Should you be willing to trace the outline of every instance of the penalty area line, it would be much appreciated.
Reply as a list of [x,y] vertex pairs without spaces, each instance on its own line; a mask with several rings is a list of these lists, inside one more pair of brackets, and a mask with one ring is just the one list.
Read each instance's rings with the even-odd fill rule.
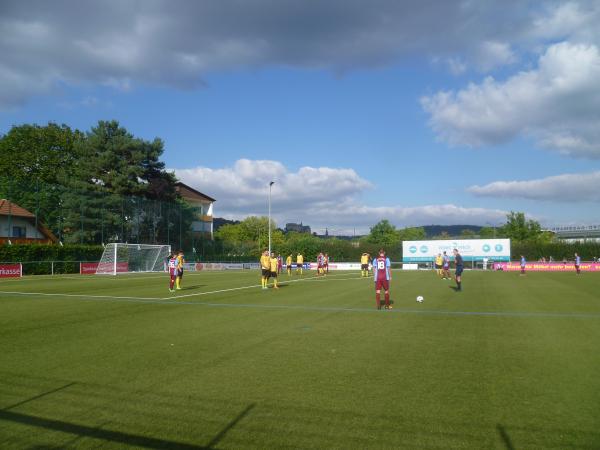
[[[200,296],[205,296],[205,295],[222,293],[248,289],[257,288],[261,287],[261,285],[249,285],[251,286],[246,286],[231,288],[202,292],[180,295],[169,297],[164,297],[160,300],[175,300],[185,298]],[[316,275],[314,276],[300,279],[292,280],[288,280],[279,282],[280,285],[283,285],[292,283],[314,281],[326,281],[326,279]],[[361,277],[354,277],[350,278],[337,278],[333,281],[341,281],[355,279],[361,279]]]

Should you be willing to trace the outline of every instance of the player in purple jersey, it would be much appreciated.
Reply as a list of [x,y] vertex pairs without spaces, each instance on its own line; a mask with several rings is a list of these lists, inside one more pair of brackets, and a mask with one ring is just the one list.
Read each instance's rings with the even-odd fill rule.
[[176,254],[172,253],[169,257],[167,265],[170,277],[169,291],[174,293],[174,287],[176,280],[178,272],[177,265],[177,259]]
[[450,259],[445,250],[443,253],[443,260],[442,271],[443,279],[451,280],[450,271]]
[[380,294],[382,288],[385,292],[385,309],[391,309],[389,291],[389,283],[391,279],[391,261],[385,256],[385,251],[381,249],[377,258],[373,259],[373,266],[376,295],[376,306],[379,311],[381,308],[381,301]]

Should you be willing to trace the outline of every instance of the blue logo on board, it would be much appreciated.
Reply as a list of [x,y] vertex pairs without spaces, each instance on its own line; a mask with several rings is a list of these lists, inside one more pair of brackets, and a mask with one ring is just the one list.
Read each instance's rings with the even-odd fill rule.
[[421,253],[427,253],[428,249],[428,247],[424,245],[420,247],[420,249]]
[[412,245],[409,249],[410,253],[414,253],[413,254],[417,252],[417,247],[413,245],[413,247]]
[[490,245],[486,244],[482,247],[482,248],[484,252],[488,253],[491,249]]
[[496,244],[495,248],[496,252],[501,252],[503,250],[503,246],[500,244]]

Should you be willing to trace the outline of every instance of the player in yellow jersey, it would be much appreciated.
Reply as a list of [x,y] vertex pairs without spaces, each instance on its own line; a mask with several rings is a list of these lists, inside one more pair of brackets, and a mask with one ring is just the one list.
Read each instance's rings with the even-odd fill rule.
[[262,254],[260,259],[261,271],[261,281],[262,289],[267,289],[267,285],[270,274],[271,263],[269,254],[267,249]]
[[438,254],[435,259],[435,268],[439,277],[441,278],[443,274],[442,268],[443,262],[443,258],[440,252]]
[[369,254],[365,252],[361,256],[361,276],[364,277],[368,277],[369,273]]
[[304,259],[302,254],[300,253],[298,253],[296,259],[296,272],[302,274],[303,274],[303,267]]
[[271,253],[270,262],[270,275],[273,279],[274,284],[273,288],[278,289],[278,284],[277,286],[278,278],[278,259],[275,254],[275,252]]
[[293,255],[289,254],[286,259],[286,267],[288,276],[291,276],[292,274],[292,256]]
[[181,281],[183,277],[183,269],[185,261],[184,256],[183,250],[179,250],[176,259],[177,276],[176,279],[176,290],[181,290]]

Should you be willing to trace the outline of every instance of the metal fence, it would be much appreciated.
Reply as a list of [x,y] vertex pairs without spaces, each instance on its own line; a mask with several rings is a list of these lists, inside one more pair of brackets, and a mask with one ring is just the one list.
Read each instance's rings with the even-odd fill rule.
[[[54,242],[97,245],[112,242],[124,242],[146,244],[168,244],[175,248],[183,248],[189,250],[203,248],[203,241],[210,240],[210,234],[206,235],[192,232],[192,224],[202,211],[181,200],[163,201],[137,196],[122,196],[99,191],[78,190],[61,186],[38,183],[25,183],[2,179],[0,183],[0,199],[7,199],[0,219],[0,239],[6,240],[10,239],[12,243],[25,242]],[[20,208],[27,210],[30,214],[24,214]]]

